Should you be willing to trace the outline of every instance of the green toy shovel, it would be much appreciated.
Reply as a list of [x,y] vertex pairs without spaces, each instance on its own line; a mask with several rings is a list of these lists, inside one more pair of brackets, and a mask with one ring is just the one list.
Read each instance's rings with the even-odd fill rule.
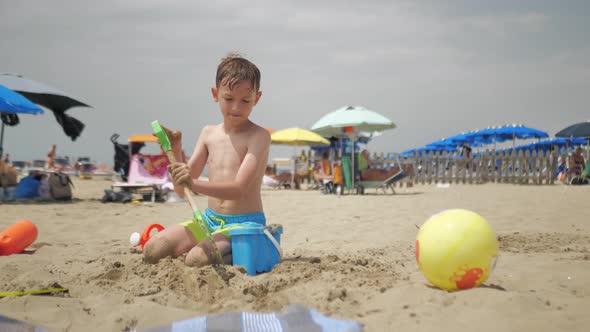
[[[185,185],[184,188],[184,193],[193,211],[194,220],[200,227],[207,240],[210,241],[215,261],[219,264],[223,264],[223,260],[213,239],[208,227],[203,219],[202,215],[194,201],[191,190]],[[156,120],[151,123],[152,129],[168,158],[171,163],[177,162],[173,153],[171,145],[166,133],[158,121]]]

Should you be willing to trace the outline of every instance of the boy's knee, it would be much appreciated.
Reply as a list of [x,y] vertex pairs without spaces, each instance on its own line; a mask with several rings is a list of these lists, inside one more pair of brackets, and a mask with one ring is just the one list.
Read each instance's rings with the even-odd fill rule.
[[204,249],[198,246],[191,249],[191,250],[187,255],[185,259],[185,263],[187,266],[196,267],[201,267],[210,264],[208,255]]
[[172,254],[172,249],[173,249],[170,242],[166,238],[154,237],[148,241],[145,245],[143,250],[144,260],[148,263],[153,264],[158,263],[159,260]]

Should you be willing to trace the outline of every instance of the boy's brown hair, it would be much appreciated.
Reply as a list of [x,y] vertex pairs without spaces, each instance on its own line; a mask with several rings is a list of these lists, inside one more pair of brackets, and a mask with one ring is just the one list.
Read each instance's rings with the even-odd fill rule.
[[242,81],[250,82],[252,86],[253,91],[258,92],[260,87],[260,71],[255,64],[235,53],[231,53],[223,59],[218,66],[216,76],[216,87],[227,85],[232,90],[235,86],[237,84]]

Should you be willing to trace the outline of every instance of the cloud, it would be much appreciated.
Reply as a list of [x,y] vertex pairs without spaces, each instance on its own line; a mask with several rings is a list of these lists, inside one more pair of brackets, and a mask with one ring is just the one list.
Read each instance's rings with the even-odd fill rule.
[[535,32],[541,32],[549,26],[550,22],[550,17],[541,13],[533,12],[526,12],[526,13],[502,15],[473,16],[461,18],[455,20],[455,32],[472,30],[475,33],[482,33],[487,36],[500,37],[506,37],[510,35],[516,35],[520,33]]

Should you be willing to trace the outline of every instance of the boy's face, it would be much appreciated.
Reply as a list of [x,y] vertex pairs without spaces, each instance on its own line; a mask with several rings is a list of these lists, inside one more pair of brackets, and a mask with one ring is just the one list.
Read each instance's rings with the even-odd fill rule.
[[232,124],[240,124],[247,121],[254,107],[261,97],[261,92],[253,90],[250,82],[238,82],[231,91],[227,84],[219,87],[219,89],[215,88],[215,87],[211,89],[214,100],[219,103],[224,120]]

